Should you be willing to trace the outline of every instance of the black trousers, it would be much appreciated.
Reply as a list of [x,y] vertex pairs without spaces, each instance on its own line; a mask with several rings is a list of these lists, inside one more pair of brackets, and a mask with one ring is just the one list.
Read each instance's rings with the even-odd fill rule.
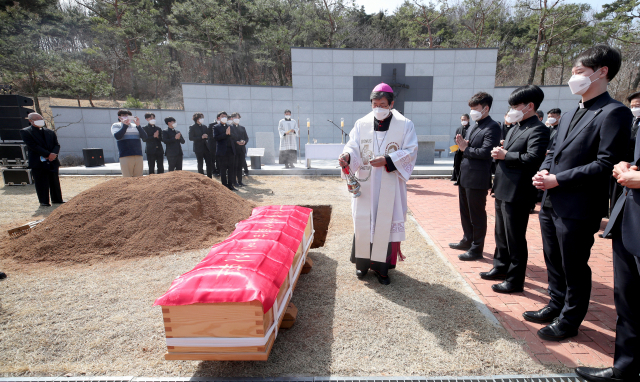
[[230,151],[227,155],[223,156],[217,156],[219,168],[220,172],[221,182],[225,187],[231,188],[235,177],[235,155]]
[[182,170],[183,159],[183,155],[178,155],[176,156],[167,156],[168,164],[168,171],[170,172],[176,170]]
[[[391,242],[388,244],[386,261],[385,263],[373,261],[369,259],[361,258],[356,258],[355,253],[355,234],[353,237],[351,254],[350,261],[355,264],[357,270],[366,271],[370,269],[379,273],[383,276],[388,276],[388,271],[391,269],[395,269],[396,266],[391,264],[392,246]],[[373,243],[371,243],[371,250],[373,246]]]
[[161,151],[157,153],[147,153],[147,157],[149,172],[149,174],[154,174],[155,172],[156,174],[155,169],[157,163],[157,174],[161,174],[164,173],[164,165],[163,163],[164,159],[164,155]]
[[507,275],[506,281],[511,282],[518,286],[522,286],[524,284],[528,255],[528,250],[526,238],[526,234],[529,218],[530,202],[513,203],[495,199],[495,236],[496,248],[493,261],[494,267]]
[[51,197],[51,203],[60,203],[63,201],[61,191],[59,179],[59,169],[57,168],[32,169],[31,171],[34,181],[37,195],[40,203],[48,204],[50,203],[49,194]]
[[238,184],[242,183],[242,174],[243,168],[242,164],[244,163],[246,168],[246,162],[244,154],[244,152],[237,152],[236,156],[235,157],[235,172],[234,183],[238,183]]
[[619,229],[613,235],[614,292],[614,298],[617,315],[614,362],[613,366],[627,375],[637,376],[640,372],[640,299],[637,294],[640,289],[640,258],[635,256],[624,247]]
[[476,254],[481,254],[483,251],[487,228],[486,201],[488,190],[480,189],[472,189],[459,186],[459,204],[462,227],[464,234],[462,242],[466,244],[471,244],[470,251]]
[[559,318],[563,323],[577,329],[581,324],[588,310],[592,281],[592,272],[588,264],[591,248],[594,243],[594,236],[600,227],[601,217],[592,217],[584,219],[570,219],[559,217],[552,208],[543,207],[539,215],[543,245],[544,256],[547,269],[549,290],[551,299],[548,305],[553,309],[562,311]]
[[196,154],[197,164],[197,172],[201,174],[204,174],[203,164],[206,164],[207,174],[208,177],[212,178],[213,171],[211,163],[211,156],[210,156],[208,151],[204,151],[199,153],[194,153]]

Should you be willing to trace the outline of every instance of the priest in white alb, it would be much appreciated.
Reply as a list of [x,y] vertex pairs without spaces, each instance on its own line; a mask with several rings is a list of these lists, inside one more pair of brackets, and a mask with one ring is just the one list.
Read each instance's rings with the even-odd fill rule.
[[352,248],[351,261],[356,264],[356,276],[361,279],[365,277],[370,268],[381,284],[387,285],[391,282],[387,271],[394,268],[398,259],[403,259],[399,243],[405,240],[405,227],[407,208],[407,192],[406,183],[410,178],[416,162],[418,143],[413,122],[406,118],[393,108],[394,102],[393,89],[384,82],[375,87],[370,97],[372,112],[357,121],[350,134],[350,138],[339,158],[340,164],[343,168],[343,179],[346,171],[358,178],[360,185],[360,196],[352,198],[352,212],[355,233]]

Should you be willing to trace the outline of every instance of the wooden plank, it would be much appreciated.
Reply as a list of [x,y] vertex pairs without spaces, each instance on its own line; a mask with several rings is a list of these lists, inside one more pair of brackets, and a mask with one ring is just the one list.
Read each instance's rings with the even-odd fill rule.
[[177,353],[169,352],[165,354],[165,360],[200,360],[223,361],[267,361],[267,360],[275,342],[275,331],[270,337],[266,347],[260,347],[261,351],[255,352],[236,353],[230,352],[207,352],[210,350],[218,351],[218,349],[229,349],[227,348],[198,348],[198,352]]
[[285,312],[283,320],[281,323],[280,328],[283,329],[287,329],[291,328],[294,324],[297,316],[298,310],[293,303],[289,303]]
[[165,327],[171,331],[173,337],[223,337],[227,338],[260,337],[264,335],[264,325],[257,325],[256,317],[263,317],[262,307],[260,303],[214,303],[210,304],[197,304],[177,306],[171,306],[168,313],[162,313],[165,321]]

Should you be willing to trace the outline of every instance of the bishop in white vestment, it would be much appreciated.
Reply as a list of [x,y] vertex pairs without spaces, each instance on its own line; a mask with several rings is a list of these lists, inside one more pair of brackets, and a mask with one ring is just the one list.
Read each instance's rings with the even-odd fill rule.
[[361,280],[370,269],[374,272],[380,283],[387,285],[390,281],[387,270],[395,268],[397,258],[401,259],[400,242],[405,240],[405,227],[407,208],[407,194],[406,183],[409,179],[414,168],[417,156],[418,144],[414,124],[393,108],[393,90],[388,84],[378,84],[371,95],[371,99],[373,111],[356,122],[349,139],[340,158],[340,163],[343,167],[348,165],[348,170],[360,180],[360,196],[352,199],[352,212],[355,234],[352,248],[351,261],[356,264],[356,274]]

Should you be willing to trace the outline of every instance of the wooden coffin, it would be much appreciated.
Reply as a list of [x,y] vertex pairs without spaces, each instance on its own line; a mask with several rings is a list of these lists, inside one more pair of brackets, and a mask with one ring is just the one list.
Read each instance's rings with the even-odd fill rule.
[[[302,240],[294,257],[291,268],[280,288],[275,303],[271,309],[264,314],[262,304],[258,301],[193,304],[189,305],[161,306],[167,340],[174,338],[190,338],[206,340],[194,346],[167,346],[166,360],[202,360],[225,361],[266,361],[270,353],[299,277],[307,259],[307,255],[313,239],[313,213],[309,216]],[[212,338],[222,340],[224,346],[210,344]],[[287,322],[285,326],[290,327],[293,323]],[[272,328],[274,322],[278,323]]]

